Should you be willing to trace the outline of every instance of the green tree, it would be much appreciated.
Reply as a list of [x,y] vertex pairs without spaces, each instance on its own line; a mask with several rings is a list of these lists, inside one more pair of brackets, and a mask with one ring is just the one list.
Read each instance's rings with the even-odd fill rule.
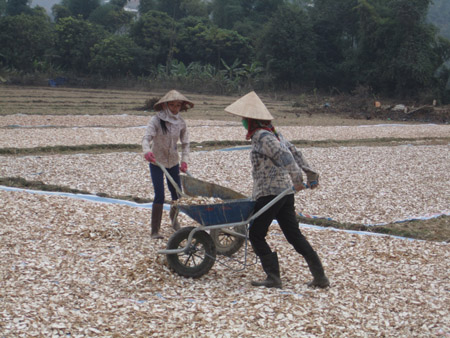
[[176,58],[185,64],[189,64],[193,62],[197,62],[205,64],[214,59],[212,56],[213,51],[205,42],[201,37],[204,32],[208,30],[211,25],[212,25],[209,20],[202,20],[198,18],[190,17],[180,20],[180,25],[179,34],[177,38],[177,47]]
[[117,7],[122,8],[127,4],[128,0],[112,0],[108,3],[110,4]]
[[31,0],[8,0],[6,3],[6,7],[5,12],[6,10],[6,15],[10,15],[12,16],[22,14],[22,13],[29,14],[31,10],[29,6],[31,2]]
[[269,19],[278,9],[286,4],[286,1],[274,0],[240,0],[241,6],[243,13],[244,17],[248,18],[254,22],[264,22]]
[[429,10],[427,18],[429,22],[437,26],[440,34],[450,40],[450,1],[446,0],[434,0]]
[[248,39],[231,30],[222,29],[212,24],[198,23],[197,25],[181,29],[177,42],[177,51],[176,58],[187,64],[194,62],[200,62],[204,64],[211,64],[218,69],[222,65],[221,58],[228,64],[232,64],[237,58],[243,62],[248,62],[253,54],[253,49]]
[[155,65],[160,64],[167,64],[171,62],[172,56],[175,50],[175,45],[177,30],[176,22],[165,13],[156,11],[149,11],[142,16],[131,26],[130,35],[135,42],[149,52],[150,63]]
[[230,29],[234,26],[236,22],[244,21],[243,10],[241,6],[240,0],[213,0],[211,4],[211,10],[212,20],[214,24],[221,28]]
[[67,17],[59,20],[55,27],[56,35],[55,52],[57,56],[55,61],[60,65],[66,69],[75,71],[80,73],[84,73],[88,72],[88,66],[91,57],[90,50],[93,46],[105,38],[107,34],[100,26],[93,24],[84,20],[71,17]]
[[435,83],[434,73],[442,64],[442,57],[436,44],[436,28],[426,22],[426,16],[431,0],[407,0],[379,1],[373,5],[364,0],[360,0],[358,8],[359,18],[359,33],[357,52],[356,65],[361,75],[360,82],[368,84],[378,92],[382,92],[386,94],[405,96],[415,96],[433,87]]
[[147,12],[156,10],[156,0],[140,0],[138,9],[139,13],[141,16],[147,13]]
[[291,88],[293,84],[302,85],[309,85],[313,84],[316,65],[316,37],[313,31],[312,26],[306,12],[297,6],[288,5],[279,9],[265,26],[260,40],[258,43],[257,52],[258,58],[270,73],[281,86]]
[[56,22],[63,18],[65,18],[71,16],[71,13],[68,7],[64,6],[60,4],[56,4],[52,6],[52,14],[55,19]]
[[208,1],[202,0],[183,0],[180,5],[180,9],[183,14],[183,17],[187,17],[191,16],[198,17],[208,17]]
[[171,17],[176,20],[189,16],[207,16],[207,6],[205,1],[199,0],[157,0],[156,10],[161,11],[167,13]]
[[0,17],[5,15],[6,13],[6,0],[0,0]]
[[111,32],[116,32],[121,28],[125,26],[130,24],[134,16],[135,15],[131,13],[126,11],[121,7],[113,3],[109,3],[98,7],[93,11],[89,17],[89,21],[102,26],[107,30]]
[[201,24],[207,26],[211,26],[212,24],[211,20],[207,17],[195,16],[189,16],[187,17],[182,19],[178,21],[180,25],[179,29],[182,31],[187,28],[191,28],[196,26],[197,24]]
[[253,49],[248,39],[231,30],[222,29],[212,25],[212,27],[199,36],[203,38],[206,43],[210,45],[213,51],[213,57],[215,58],[215,62],[210,62],[218,68],[219,68],[222,59],[227,63],[232,63],[237,59],[243,62],[247,62],[253,56]]
[[164,0],[162,1],[157,1],[157,10],[163,12],[167,14],[172,18],[176,20],[181,18],[186,15],[182,12],[181,6],[182,0]]
[[91,72],[100,74],[109,77],[115,77],[124,76],[130,74],[139,75],[143,73],[145,68],[146,53],[142,48],[138,47],[132,39],[126,36],[113,35],[95,44],[91,49],[91,60],[89,64],[89,68]]
[[0,18],[0,60],[3,59],[3,64],[18,69],[26,71],[33,71],[37,69],[42,69],[42,65],[47,63],[47,51],[51,48],[53,40],[52,29],[50,21],[48,17],[44,15],[33,15],[21,14],[16,16],[8,16]]
[[211,7],[212,21],[221,28],[231,29],[236,31],[242,35],[256,40],[260,34],[262,27],[273,15],[279,8],[292,1],[287,0],[212,0]]
[[359,0],[343,0],[339,1],[331,0],[316,0],[313,7],[307,7],[313,24],[313,29],[317,39],[317,63],[316,72],[317,86],[321,88],[339,87],[349,89],[355,85],[355,76],[352,67],[348,66],[349,60],[352,60],[355,52],[355,45],[357,37],[358,19],[356,8]]
[[83,19],[87,19],[90,15],[96,8],[100,6],[100,0],[62,0],[62,5],[66,7],[70,11],[71,15],[71,16],[76,17],[80,15],[81,15]]
[[401,95],[415,95],[425,88],[431,87],[434,80],[434,72],[440,64],[436,65],[434,61],[435,57],[433,47],[436,34],[436,29],[425,22],[426,16],[431,0],[396,0],[391,5],[394,18],[391,22],[395,31],[394,39],[399,43],[397,51],[394,51],[395,58],[393,61],[392,74],[385,80],[389,81],[392,78],[396,79],[395,91]]
[[141,15],[146,13],[151,10],[160,11],[165,13],[173,19],[178,20],[190,16],[207,17],[208,13],[208,0],[141,0],[139,6],[139,11]]

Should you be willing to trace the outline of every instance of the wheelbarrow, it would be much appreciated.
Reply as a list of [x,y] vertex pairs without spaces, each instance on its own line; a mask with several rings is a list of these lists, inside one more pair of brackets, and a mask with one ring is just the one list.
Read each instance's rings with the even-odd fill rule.
[[[172,184],[176,190],[179,197],[195,197],[199,196],[219,198],[225,201],[238,200],[243,200],[248,199],[248,197],[231,189],[212,183],[203,181],[194,177],[188,172],[184,175],[180,175],[180,179],[183,189],[182,191],[168,172],[166,168],[156,161],[155,164],[159,166],[165,174],[167,178]],[[246,225],[242,225],[232,228],[210,229],[209,232],[215,244],[217,254],[227,256],[231,256],[241,248],[245,241],[246,235]],[[176,221],[178,216],[178,212],[181,208],[177,206],[176,211],[172,220],[172,226]],[[182,211],[188,214],[183,206]]]
[[[197,222],[200,226],[184,227],[177,231],[169,238],[166,249],[160,250],[157,253],[166,255],[169,267],[178,274],[185,277],[199,278],[208,272],[212,267],[216,261],[217,253],[217,248],[216,243],[208,231],[225,231],[235,237],[243,239],[238,249],[238,251],[244,241],[246,243],[245,248],[243,268],[247,265],[247,236],[249,224],[271,207],[287,194],[292,192],[293,188],[291,187],[286,189],[256,213],[253,213],[256,201],[246,198],[224,201],[224,203],[201,205],[178,205],[179,210],[183,212]],[[239,232],[232,232],[235,228],[245,229],[245,233]],[[233,250],[237,249],[235,244]],[[169,174],[168,178],[171,179]]]
[[[242,201],[249,201],[248,197],[233,190],[216,184],[207,182],[194,178],[188,172],[188,175],[181,175],[180,178],[184,193],[189,196],[199,196],[220,198],[224,201],[233,201],[237,200]],[[209,229],[210,235],[215,243],[217,254],[227,256],[231,256],[241,248],[245,241],[246,235],[246,225],[240,225],[242,226],[230,227],[225,227],[218,229]],[[206,215],[201,215],[197,209],[189,210],[187,206],[182,206],[179,209],[199,223],[204,225],[204,221],[199,221],[196,219],[207,217]],[[214,220],[207,219],[205,224],[210,224]],[[229,223],[224,218],[222,223]]]

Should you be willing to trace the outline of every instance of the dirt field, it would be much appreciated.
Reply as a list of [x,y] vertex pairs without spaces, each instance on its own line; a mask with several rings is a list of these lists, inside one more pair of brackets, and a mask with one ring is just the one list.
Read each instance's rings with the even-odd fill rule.
[[[431,123],[450,123],[450,106],[435,106],[404,102],[382,101],[379,108],[375,107],[373,97],[363,94],[355,96],[308,96],[301,93],[296,94],[258,93],[276,120],[278,125],[328,126],[391,123],[401,122],[406,123],[426,122]],[[20,114],[61,115],[114,115],[118,114],[139,115],[147,115],[146,111],[165,92],[143,90],[139,91],[103,90],[84,89],[32,87],[8,87],[2,86],[0,90],[0,115]],[[223,108],[234,101],[238,97],[204,95],[192,93],[186,93],[196,104],[195,110],[189,111],[189,119],[226,120],[237,120],[232,116],[224,113]],[[399,104],[405,105],[406,111],[392,109]]]
[[[79,191],[98,196],[152,201],[153,193],[147,167],[140,152],[140,142],[151,112],[145,109],[162,92],[5,87],[0,87],[0,254],[0,337],[244,337],[450,337],[449,289],[450,249],[449,199],[450,193],[450,126],[445,123],[445,108],[409,107],[410,114],[393,113],[387,106],[377,111],[358,100],[282,95],[261,95],[281,132],[300,147],[310,162],[321,174],[321,188],[296,195],[296,209],[303,217],[302,231],[320,255],[332,285],[326,290],[308,289],[305,284],[311,277],[305,262],[289,245],[276,225],[270,228],[269,244],[279,253],[282,273],[283,290],[252,288],[249,281],[264,276],[259,264],[242,267],[244,248],[234,255],[235,262],[220,256],[210,271],[198,279],[180,277],[168,268],[164,255],[158,254],[172,234],[167,209],[163,218],[164,241],[151,241],[149,228],[150,210],[148,204],[113,204],[111,200],[92,201],[71,193]],[[229,187],[250,197],[252,188],[248,148],[239,119],[223,112],[223,108],[237,98],[185,93],[197,104],[193,110],[183,115],[188,124],[192,143],[189,170],[195,177]],[[187,215],[179,215],[182,227],[196,225]],[[409,238],[380,235],[380,232],[398,234]],[[255,255],[249,247],[249,258],[252,263]],[[226,151],[236,145],[245,147]]]

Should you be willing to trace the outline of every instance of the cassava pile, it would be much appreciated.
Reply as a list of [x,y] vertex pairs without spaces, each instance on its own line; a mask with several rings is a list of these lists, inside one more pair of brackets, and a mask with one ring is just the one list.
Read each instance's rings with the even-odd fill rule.
[[173,202],[173,205],[203,205],[216,204],[223,203],[223,200],[219,198],[198,196],[191,197],[187,196],[189,197],[183,197]]

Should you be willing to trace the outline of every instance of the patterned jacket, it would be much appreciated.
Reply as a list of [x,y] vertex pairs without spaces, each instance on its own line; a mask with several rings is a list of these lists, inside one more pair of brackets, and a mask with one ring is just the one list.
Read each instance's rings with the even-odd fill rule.
[[279,139],[271,132],[260,129],[254,133],[251,139],[252,143],[251,158],[253,182],[253,198],[257,199],[264,196],[273,195],[277,195],[293,184],[300,184],[303,182],[302,169],[306,174],[307,178],[307,182],[318,181],[319,174],[310,167],[300,151],[294,145],[288,141],[278,132]]
[[177,145],[179,139],[181,143],[181,162],[188,162],[189,158],[189,135],[185,121],[179,116],[179,123],[172,123],[166,122],[167,132],[166,134],[163,133],[160,122],[160,118],[156,115],[149,120],[146,131],[142,141],[142,148],[144,154],[150,151],[153,152],[157,161],[167,168],[171,168],[180,162],[180,160]]

